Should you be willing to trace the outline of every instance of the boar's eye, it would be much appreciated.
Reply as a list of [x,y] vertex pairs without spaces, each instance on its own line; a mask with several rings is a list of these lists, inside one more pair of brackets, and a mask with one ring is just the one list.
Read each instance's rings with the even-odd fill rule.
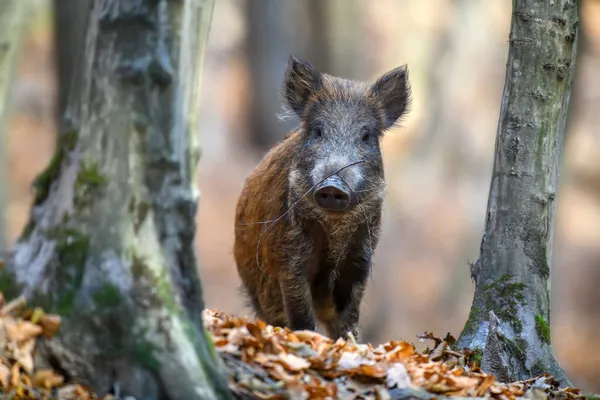
[[362,142],[366,143],[370,143],[371,141],[372,134],[368,128],[363,128],[361,132],[362,138]]
[[312,132],[314,137],[317,138],[321,138],[323,135],[322,128],[319,126],[315,127],[314,127]]

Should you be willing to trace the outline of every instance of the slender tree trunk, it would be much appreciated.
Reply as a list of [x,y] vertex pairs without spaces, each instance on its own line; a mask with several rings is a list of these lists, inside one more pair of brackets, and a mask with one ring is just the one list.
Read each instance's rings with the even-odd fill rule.
[[16,246],[10,264],[0,272],[0,287],[7,295],[23,292],[32,302],[64,316],[59,335],[41,346],[41,357],[69,378],[86,383],[99,395],[111,390],[140,399],[206,399],[231,398],[222,365],[203,329],[201,315],[203,303],[194,250],[196,199],[194,171],[200,154],[197,139],[199,91],[203,57],[215,0],[92,0],[86,12],[83,51],[73,50],[71,84],[60,83],[61,90],[69,86],[69,93],[64,99],[64,116],[54,159],[36,181],[36,194],[28,226]]
[[574,65],[578,28],[578,2],[574,0],[556,0],[552,2],[540,2],[533,0],[514,0],[506,79],[497,134],[494,165],[485,228],[479,259],[472,266],[472,276],[476,285],[472,309],[457,345],[483,350],[482,369],[505,381],[525,378],[548,372],[564,384],[570,384],[565,374],[553,356],[550,340],[550,296],[549,277],[551,269],[556,188]]
[[[288,59],[291,53],[309,60],[320,69],[328,70],[327,44],[325,35],[327,20],[326,6],[329,0],[308,0],[299,2],[294,0],[246,0],[245,5],[245,15],[248,27],[248,33],[245,46],[250,76],[250,97],[248,117],[249,129],[249,143],[260,152],[265,152],[283,137],[286,132],[294,127],[295,121],[281,121],[276,117],[281,108],[280,91]],[[301,20],[307,21],[307,26],[301,25]]]
[[0,3],[0,254],[3,253],[7,244],[7,222],[5,218],[8,198],[8,177],[6,173],[8,165],[7,156],[8,138],[6,134],[6,120],[10,101],[9,96],[12,79],[12,73],[18,56],[25,23],[27,0],[2,0]]

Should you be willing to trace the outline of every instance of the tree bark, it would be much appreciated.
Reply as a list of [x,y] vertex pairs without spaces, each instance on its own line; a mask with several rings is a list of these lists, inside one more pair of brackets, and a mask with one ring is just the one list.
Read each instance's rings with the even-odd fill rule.
[[549,277],[551,268],[556,189],[575,59],[578,30],[578,0],[556,0],[552,2],[540,2],[533,0],[514,0],[506,78],[497,133],[494,164],[485,227],[479,258],[470,269],[476,287],[470,314],[457,346],[483,350],[482,369],[505,381],[527,378],[549,372],[565,385],[571,384],[553,355],[550,338],[550,296]]
[[202,326],[203,298],[194,252],[195,216],[198,196],[195,187],[195,169],[200,154],[197,139],[200,78],[214,0],[93,0],[87,8],[83,50],[71,56],[70,84],[65,84],[66,74],[62,74],[61,90],[68,87],[56,152],[49,166],[35,181],[36,194],[28,226],[15,247],[10,263],[0,272],[0,289],[8,296],[23,292],[32,303],[64,316],[59,336],[42,344],[39,356],[70,379],[88,384],[96,393],[118,392],[118,396],[133,396],[138,399],[212,399],[231,398],[223,366]]
[[0,254],[4,253],[7,242],[7,224],[5,213],[7,208],[8,190],[8,179],[6,172],[8,163],[6,150],[8,139],[6,133],[6,120],[8,112],[9,96],[12,79],[12,74],[19,52],[22,35],[24,30],[27,0],[4,0],[0,2]]

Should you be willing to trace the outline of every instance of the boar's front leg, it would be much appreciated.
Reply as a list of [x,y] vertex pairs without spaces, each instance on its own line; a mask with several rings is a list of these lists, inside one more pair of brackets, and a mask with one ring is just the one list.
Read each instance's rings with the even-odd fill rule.
[[[282,268],[280,275],[279,282],[282,294],[284,310],[288,321],[288,327],[292,330],[316,330],[316,320],[314,310],[312,304],[312,299],[308,277],[309,275],[310,263],[316,261],[312,255],[312,247],[305,238],[299,238],[291,242],[295,243],[289,247],[287,264]],[[304,245],[297,245],[304,242]]]
[[357,341],[359,338],[359,326],[360,306],[362,301],[367,280],[371,265],[371,260],[370,256],[356,256],[346,264],[344,270],[340,272],[334,286],[333,295],[337,313],[337,317],[329,326],[329,335],[335,339],[340,337],[344,338],[348,338],[348,333],[352,333]]
[[288,327],[292,330],[316,330],[316,322],[310,294],[310,291],[306,275],[301,273],[296,273],[292,271],[283,272],[280,278],[280,282],[285,313],[288,321]]

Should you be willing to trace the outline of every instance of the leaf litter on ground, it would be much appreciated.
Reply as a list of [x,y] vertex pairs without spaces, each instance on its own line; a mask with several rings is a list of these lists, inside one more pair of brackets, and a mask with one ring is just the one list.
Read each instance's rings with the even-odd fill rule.
[[487,397],[497,399],[514,399],[522,397],[574,399],[585,398],[576,388],[560,388],[559,383],[548,374],[531,379],[507,384],[497,381],[494,376],[483,372],[476,361],[475,352],[468,349],[455,350],[456,339],[448,334],[442,339],[427,331],[417,337],[421,341],[433,341],[433,347],[418,353],[413,345],[405,341],[391,341],[375,347],[370,344],[356,343],[353,338],[333,340],[315,331],[292,331],[286,328],[273,327],[260,320],[254,321],[207,309],[203,313],[204,326],[210,333],[218,353],[222,355],[230,374],[230,387],[235,393],[263,399],[391,399],[390,391],[397,389],[421,389],[434,396]]

